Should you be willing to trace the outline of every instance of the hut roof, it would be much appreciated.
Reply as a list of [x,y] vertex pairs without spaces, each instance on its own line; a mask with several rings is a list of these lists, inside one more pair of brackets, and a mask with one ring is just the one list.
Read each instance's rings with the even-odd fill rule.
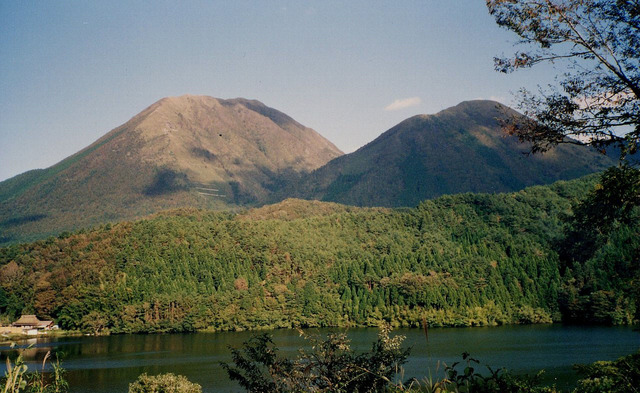
[[22,315],[17,321],[13,323],[13,326],[35,326],[39,325],[41,321],[34,315]]

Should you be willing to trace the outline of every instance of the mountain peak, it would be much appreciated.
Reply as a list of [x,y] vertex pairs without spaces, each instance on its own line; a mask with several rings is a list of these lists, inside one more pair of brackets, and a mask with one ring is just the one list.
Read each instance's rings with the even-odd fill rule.
[[227,100],[196,95],[161,98],[119,127],[111,131],[86,148],[48,169],[19,176],[0,185],[0,238],[10,236],[4,234],[32,232],[49,233],[116,219],[131,218],[163,209],[188,206],[226,208],[261,201],[285,179],[317,169],[343,152],[312,129],[303,126],[288,116],[255,100],[239,98]]
[[463,101],[456,105],[450,108],[466,108],[470,107],[475,108],[484,108],[486,109],[491,107],[508,108],[507,106],[499,102],[494,100],[484,99],[477,99],[473,100],[467,100]]
[[157,166],[168,166],[186,174],[193,181],[202,183],[238,181],[239,173],[245,173],[245,180],[250,182],[248,174],[260,173],[263,180],[284,171],[307,172],[317,168],[343,153],[313,130],[303,126],[288,116],[255,100],[241,98],[225,99],[194,95],[184,95],[176,97],[166,97],[156,102],[132,120],[132,125],[142,143],[138,152],[144,161],[152,162]]
[[517,114],[517,112],[505,105],[499,102],[491,100],[471,100],[467,101],[464,101],[452,107],[443,110],[431,116],[466,116],[475,119],[479,119],[479,118],[495,120],[497,118],[501,118],[508,114]]

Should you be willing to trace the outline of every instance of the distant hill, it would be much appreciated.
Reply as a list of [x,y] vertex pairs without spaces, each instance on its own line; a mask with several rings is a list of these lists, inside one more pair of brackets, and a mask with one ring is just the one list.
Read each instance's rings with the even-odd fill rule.
[[543,155],[526,156],[528,148],[515,138],[504,134],[497,119],[517,113],[497,102],[479,100],[466,102],[432,115],[418,115],[405,120],[355,152],[337,158],[278,193],[274,200],[290,197],[328,201],[360,206],[416,206],[420,201],[446,194],[466,192],[508,192],[539,184],[548,184],[555,181],[575,178],[604,169],[614,163],[612,159],[578,146],[562,145]]
[[164,209],[181,207],[228,208],[262,200],[282,181],[317,168],[343,153],[314,130],[303,126],[288,116],[257,101],[242,99],[223,100],[210,97],[186,95],[161,99],[121,126],[111,131],[88,147],[47,169],[30,171],[0,183],[0,244],[17,239],[29,239],[93,224],[136,217]]
[[315,200],[310,201],[290,198],[278,203],[251,209],[237,216],[238,220],[247,221],[274,220],[290,221],[304,218],[321,217],[339,213],[367,212],[382,212],[387,213],[391,210],[387,208],[364,208],[351,206],[328,202],[323,202]]

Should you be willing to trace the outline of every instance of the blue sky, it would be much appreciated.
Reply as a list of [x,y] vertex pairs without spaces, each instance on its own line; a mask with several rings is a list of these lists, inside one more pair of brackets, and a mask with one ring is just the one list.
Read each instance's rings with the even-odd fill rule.
[[321,133],[345,152],[354,151],[404,119],[417,114],[434,113],[465,100],[484,98],[512,104],[512,93],[522,86],[530,87],[551,82],[548,69],[541,68],[505,75],[493,71],[493,56],[514,53],[516,36],[497,27],[481,0],[362,1],[4,1],[0,2],[0,181],[31,169],[48,167],[83,148],[162,97],[189,94],[201,94],[221,98],[241,97],[259,100]]

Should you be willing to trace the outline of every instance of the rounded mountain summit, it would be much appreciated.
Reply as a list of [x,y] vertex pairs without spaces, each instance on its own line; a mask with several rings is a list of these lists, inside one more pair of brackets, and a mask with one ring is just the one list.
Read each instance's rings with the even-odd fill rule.
[[485,100],[465,101],[433,115],[417,115],[398,124],[355,152],[339,157],[277,194],[274,200],[279,200],[284,196],[337,202],[350,205],[392,207],[415,206],[421,201],[442,195],[469,192],[481,192],[490,193],[516,191],[529,186],[576,178],[602,170],[614,164],[614,160],[595,151],[579,146],[567,144],[560,145],[545,154],[528,155],[529,145],[520,143],[517,137],[506,135],[502,129],[500,119],[523,116],[515,111],[497,102]]

